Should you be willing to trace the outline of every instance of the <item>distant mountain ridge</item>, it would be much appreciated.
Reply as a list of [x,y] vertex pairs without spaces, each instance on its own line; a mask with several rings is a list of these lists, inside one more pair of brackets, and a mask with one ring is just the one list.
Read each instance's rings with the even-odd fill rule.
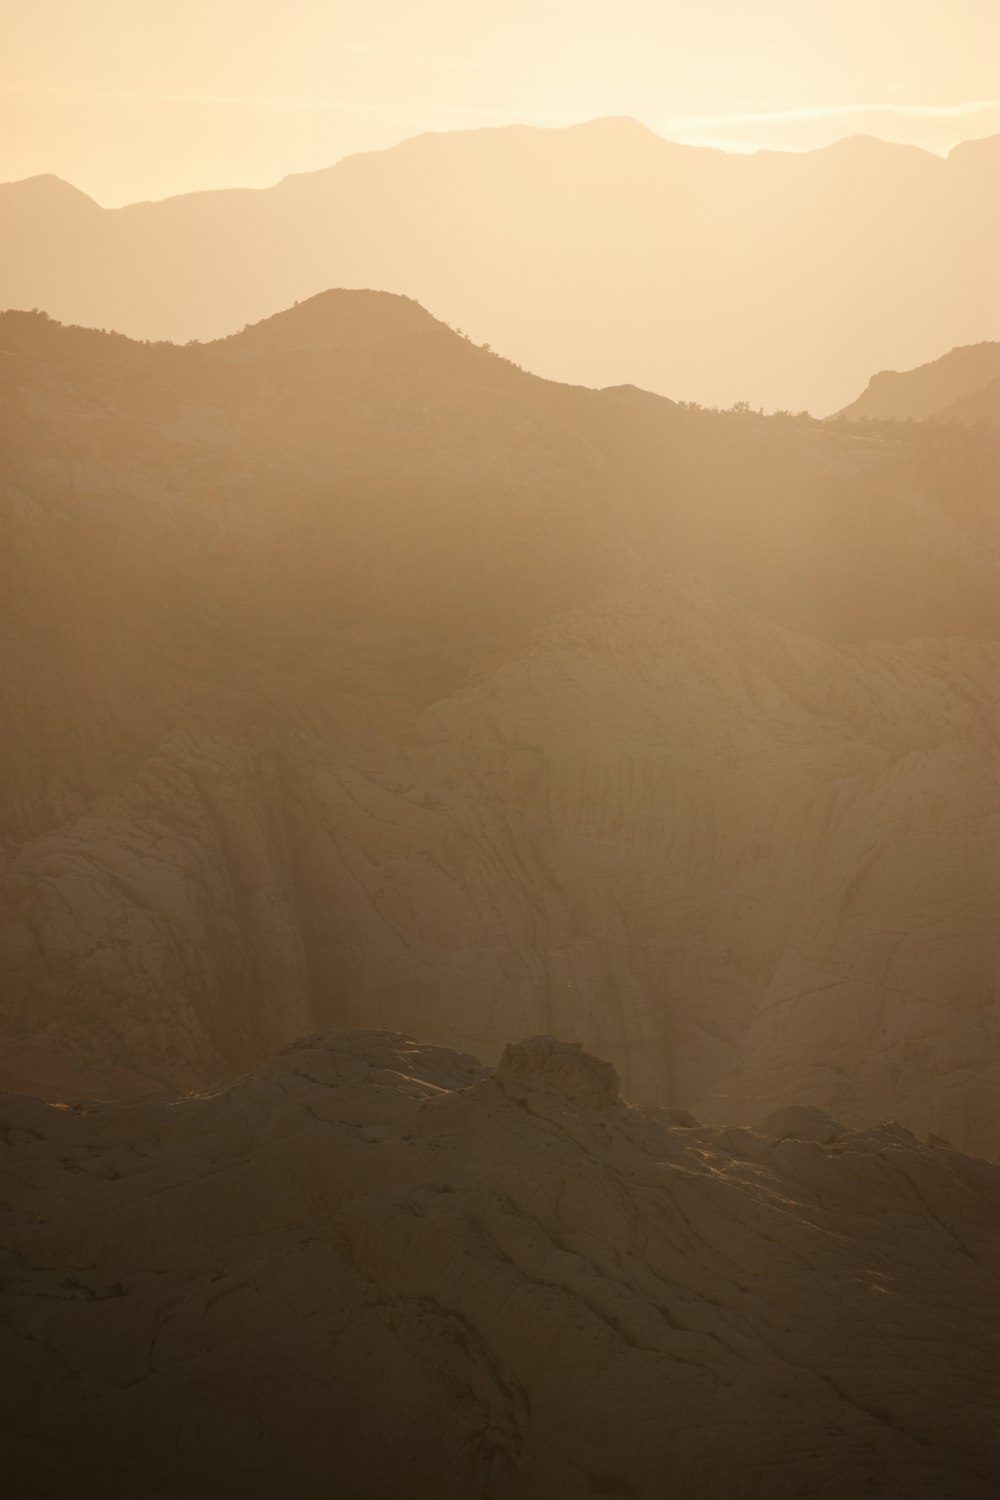
[[874,375],[862,395],[838,414],[850,419],[915,420],[933,419],[969,423],[1000,414],[1000,342],[985,342],[954,349],[940,358],[908,371],[885,370]]
[[959,423],[967,426],[985,422],[995,425],[1000,423],[1000,376],[987,384],[958,398],[936,415],[938,420]]
[[546,377],[600,387],[630,383],[675,398],[827,413],[841,407],[874,369],[915,365],[941,349],[1000,334],[995,268],[1000,259],[1000,215],[995,192],[1000,137],[965,143],[946,158],[860,136],[808,153],[760,152],[747,157],[669,142],[631,120],[600,120],[559,130],[522,126],[417,136],[389,150],[352,156],[323,171],[287,177],[272,188],[202,192],[107,211],[53,177],[0,187],[0,306],[42,308],[61,320],[178,342],[222,336],[331,286],[370,287],[411,295],[446,321]]

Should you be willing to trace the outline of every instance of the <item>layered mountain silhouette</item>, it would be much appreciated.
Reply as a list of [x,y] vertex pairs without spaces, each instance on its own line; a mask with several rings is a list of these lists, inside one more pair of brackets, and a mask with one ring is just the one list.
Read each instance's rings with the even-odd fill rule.
[[330,291],[219,343],[151,346],[23,312],[0,315],[0,392],[4,419],[0,624],[3,751],[0,934],[4,1086],[61,1100],[217,1084],[309,1031],[377,1027],[496,1059],[509,1039],[546,1031],[581,1041],[619,1067],[628,1098],[739,1124],[795,1100],[864,1126],[892,1116],[978,1152],[998,1152],[996,911],[1000,885],[995,697],[1000,651],[995,434],[931,424],[882,430],[684,408],[635,389],[588,390],[546,382],[470,343],[402,296]]
[[379,288],[416,297],[439,316],[544,376],[596,386],[627,383],[711,404],[835,412],[859,390],[872,370],[909,368],[948,348],[1000,333],[995,267],[1000,259],[1000,217],[995,190],[1000,137],[960,145],[946,158],[861,136],[812,152],[738,155],[670,143],[627,118],[549,130],[518,126],[415,137],[390,150],[349,157],[326,171],[289,177],[271,189],[204,192],[107,211],[64,182],[44,176],[0,187],[0,306],[39,307],[61,319],[154,339],[215,339],[333,285]]
[[383,1032],[304,1037],[236,1086],[197,1098],[169,1097],[74,1111],[6,1095],[0,1101],[9,1174],[0,1329],[5,1479],[11,1494],[128,1500],[154,1494],[245,1500],[272,1496],[531,1500],[688,1495],[706,1500],[882,1497],[886,1500],[987,1500],[996,1495],[999,1169],[889,1125],[856,1132],[813,1109],[787,1108],[748,1129],[710,1129],[681,1113],[628,1107],[607,1064],[545,1036],[508,1047],[494,1073],[468,1057]]
[[849,419],[957,421],[967,425],[1000,419],[1000,342],[983,342],[955,349],[940,358],[912,370],[902,372],[887,370],[873,376],[861,396],[840,414]]

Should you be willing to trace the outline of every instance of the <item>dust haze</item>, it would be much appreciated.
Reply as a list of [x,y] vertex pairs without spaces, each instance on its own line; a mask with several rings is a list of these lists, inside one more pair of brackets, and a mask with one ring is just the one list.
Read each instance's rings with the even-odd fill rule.
[[168,25],[153,7],[13,5],[0,188],[0,1470],[12,1499],[319,1500],[992,1499],[1000,1495],[1000,951],[1000,335],[996,15],[981,4],[820,8],[786,4],[457,7],[178,6]]

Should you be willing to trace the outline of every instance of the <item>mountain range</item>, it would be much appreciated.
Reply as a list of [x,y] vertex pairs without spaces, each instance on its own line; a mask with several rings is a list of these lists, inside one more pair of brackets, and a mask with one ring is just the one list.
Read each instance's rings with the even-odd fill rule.
[[623,118],[553,130],[520,126],[417,136],[389,150],[348,157],[325,171],[289,177],[270,189],[205,192],[107,210],[58,178],[40,177],[0,186],[0,306],[43,309],[59,319],[155,340],[214,340],[332,286],[381,289],[414,297],[440,317],[543,376],[599,387],[632,382],[659,393],[724,406],[746,399],[752,406],[827,414],[843,407],[874,370],[911,367],[972,340],[1000,336],[996,265],[1000,259],[1000,210],[996,208],[1000,136],[962,144],[944,159],[917,149],[857,136],[813,152],[740,155],[674,144]]
[[982,1154],[999,1152],[996,921],[1000,879],[996,686],[1000,664],[1000,564],[996,528],[997,434],[935,423],[878,427],[683,407],[631,386],[594,390],[546,382],[458,335],[408,298],[335,290],[210,345],[148,344],[18,311],[0,315],[0,398],[5,434],[0,475],[0,702],[5,773],[0,789],[0,1083],[58,1101],[208,1087],[248,1071],[304,1033],[381,1028],[496,1060],[510,1039],[542,1032],[575,1039],[616,1064],[628,1099],[738,1125],[796,1101],[863,1128],[889,1117]]

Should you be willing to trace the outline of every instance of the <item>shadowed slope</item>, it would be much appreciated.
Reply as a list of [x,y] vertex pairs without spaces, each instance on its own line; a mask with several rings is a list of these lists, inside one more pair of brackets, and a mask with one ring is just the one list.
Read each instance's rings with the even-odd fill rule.
[[273,1059],[264,1072],[207,1098],[150,1101],[79,1113],[9,1096],[3,1100],[7,1264],[2,1309],[5,1474],[18,1494],[99,1496],[316,1497],[553,1500],[613,1495],[648,1500],[670,1491],[707,1500],[942,1496],[980,1500],[996,1495],[998,1170],[947,1149],[924,1147],[896,1125],[856,1133],[811,1110],[787,1110],[752,1131],[712,1129],[624,1105],[609,1066],[546,1036],[510,1048],[492,1078],[471,1059],[385,1033],[311,1036]]

